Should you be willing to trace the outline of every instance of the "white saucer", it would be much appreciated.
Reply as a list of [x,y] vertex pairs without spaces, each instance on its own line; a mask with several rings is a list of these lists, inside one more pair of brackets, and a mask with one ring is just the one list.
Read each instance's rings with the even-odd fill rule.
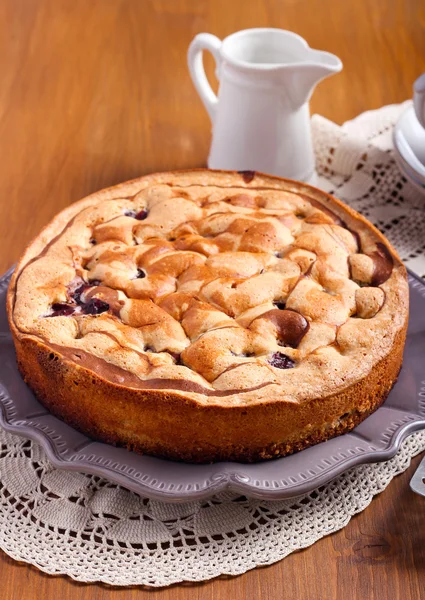
[[394,127],[393,138],[395,158],[400,169],[405,176],[416,189],[425,195],[425,130],[420,124],[416,117],[413,106],[405,110]]

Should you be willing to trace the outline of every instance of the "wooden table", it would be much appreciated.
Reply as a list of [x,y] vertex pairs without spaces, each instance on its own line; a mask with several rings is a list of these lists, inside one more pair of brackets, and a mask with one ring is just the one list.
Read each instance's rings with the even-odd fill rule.
[[[0,166],[0,269],[4,270],[15,262],[25,245],[58,210],[93,191],[148,172],[205,165],[210,135],[210,123],[190,81],[186,66],[186,47],[197,32],[208,31],[223,37],[239,29],[266,25],[293,30],[305,37],[312,46],[338,54],[344,64],[343,72],[321,84],[314,95],[311,109],[339,123],[369,109],[403,101],[411,95],[412,82],[425,68],[425,5],[423,0],[190,0],[3,0],[0,4],[0,144],[2,160]],[[154,591],[78,584],[64,577],[51,577],[0,554],[1,600],[59,599],[64,600],[152,598],[164,600],[227,599],[237,600],[386,599],[418,600],[425,592],[425,501],[409,491],[408,482],[418,462],[416,458],[410,468],[343,530],[270,567],[255,570],[239,577]],[[207,60],[208,71],[212,74],[212,60]]]

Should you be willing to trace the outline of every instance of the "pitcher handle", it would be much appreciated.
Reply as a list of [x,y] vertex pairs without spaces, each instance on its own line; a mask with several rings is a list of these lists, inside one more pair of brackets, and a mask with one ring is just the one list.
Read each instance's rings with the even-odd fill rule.
[[187,56],[189,69],[192,80],[199,95],[213,123],[218,103],[218,100],[209,83],[204,69],[203,60],[203,50],[210,50],[216,62],[217,70],[221,62],[220,49],[222,42],[219,38],[211,34],[205,33],[201,33],[194,38],[189,47]]
[[416,116],[421,125],[425,128],[425,72],[415,81],[414,86],[414,97],[413,99]]

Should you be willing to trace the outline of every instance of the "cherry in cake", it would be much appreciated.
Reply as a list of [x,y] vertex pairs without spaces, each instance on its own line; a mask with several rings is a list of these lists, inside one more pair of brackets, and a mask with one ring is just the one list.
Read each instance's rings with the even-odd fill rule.
[[289,358],[289,357],[284,354],[280,352],[277,352],[272,355],[270,362],[270,364],[274,367],[281,369],[287,369],[295,367],[295,362]]

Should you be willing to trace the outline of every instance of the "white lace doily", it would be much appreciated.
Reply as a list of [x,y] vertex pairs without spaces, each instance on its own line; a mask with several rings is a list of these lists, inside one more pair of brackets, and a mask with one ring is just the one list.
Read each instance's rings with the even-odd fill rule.
[[[225,574],[236,575],[260,565],[271,564],[345,526],[353,515],[365,509],[374,495],[382,491],[394,476],[408,468],[411,457],[425,449],[425,430],[407,438],[398,454],[391,461],[356,467],[310,494],[290,500],[268,502],[222,493],[209,500],[182,504],[169,504],[148,500],[98,477],[54,469],[37,444],[0,431],[0,547],[15,559],[26,561],[51,574],[66,574],[80,581],[97,581],[117,585],[138,585],[162,586],[186,580],[201,581]],[[364,214],[388,236],[409,266],[418,273],[425,275],[425,221],[423,214],[425,203],[399,173],[391,153],[391,127],[405,106],[401,104],[366,113],[340,127],[318,116],[312,118],[320,187],[334,193]]]
[[312,117],[313,138],[318,176],[317,186],[343,200],[366,217],[385,234],[398,251],[406,266],[421,276],[425,276],[425,195],[421,195],[405,178],[400,172],[393,156],[392,132],[393,126],[401,114],[412,102],[408,101],[400,105],[390,105],[377,110],[364,113],[340,127],[318,115]]

